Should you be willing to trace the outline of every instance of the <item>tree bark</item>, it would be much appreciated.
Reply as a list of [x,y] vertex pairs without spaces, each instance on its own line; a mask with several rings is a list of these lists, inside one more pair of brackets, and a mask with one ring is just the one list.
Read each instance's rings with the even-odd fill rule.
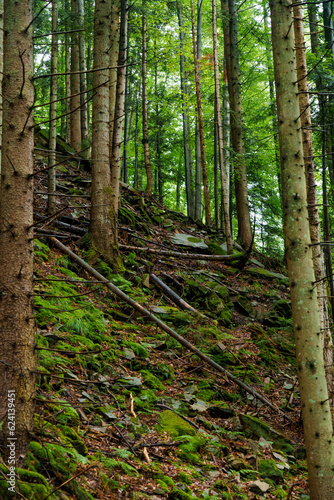
[[[118,249],[117,232],[115,228],[115,213],[112,203],[111,189],[109,145],[109,70],[102,70],[93,72],[93,86],[96,90],[93,99],[92,132],[92,160],[91,231],[92,245],[117,273],[121,266]],[[108,67],[109,61],[110,12],[111,4],[103,0],[96,0],[95,4],[94,27],[94,46],[93,65],[94,69]]]
[[[70,75],[71,67],[70,35],[70,34],[66,32],[65,37],[65,72],[67,73],[65,76],[65,80],[66,114],[66,139],[69,144],[71,144],[71,120],[70,107],[71,85],[71,79]],[[72,23],[68,22],[68,17],[66,17],[65,22],[65,30],[68,31],[71,29]],[[65,11],[69,13],[69,0],[64,0]]]
[[[88,145],[89,143],[88,114],[87,91],[86,76],[84,72],[86,68],[85,59],[85,35],[82,30],[79,34],[79,70],[83,73],[80,73],[80,115],[81,135],[82,149],[87,148],[83,153],[88,159],[90,155]],[[80,29],[84,29],[85,25],[84,18],[84,0],[78,0],[78,25]]]
[[191,2],[192,35],[193,47],[194,65],[195,73],[196,91],[197,105],[198,125],[200,137],[201,153],[202,176],[203,182],[204,199],[205,211],[205,216],[206,224],[209,225],[211,224],[211,218],[210,201],[208,184],[207,169],[205,146],[204,134],[203,119],[201,97],[200,81],[199,74],[197,52],[195,33],[195,26],[194,13],[193,0],[190,0]]
[[[195,166],[195,220],[202,220],[202,174],[201,151],[201,145],[199,127],[197,120],[195,127],[195,159],[196,157]],[[196,42],[197,54],[197,61],[201,61],[202,55],[202,0],[197,0],[197,24],[196,28],[197,38]],[[199,87],[201,92],[201,72],[199,67]]]
[[[58,34],[52,34],[51,59],[51,73],[55,75],[51,77],[50,86],[50,114],[49,137],[49,151],[48,164],[49,168],[48,173],[48,194],[47,209],[48,213],[53,213],[56,209],[56,197],[51,194],[56,192],[56,170],[54,166],[56,163],[56,154],[57,118],[57,81],[58,79],[56,74],[58,71]],[[52,0],[52,32],[57,32],[58,22],[58,0]]]
[[334,458],[332,421],[326,382],[321,336],[319,314],[315,283],[308,218],[306,180],[302,155],[303,147],[297,86],[297,80],[291,0],[270,0],[272,25],[272,36],[277,103],[282,178],[285,248],[289,279],[296,347],[296,354],[307,458],[311,500],[331,500],[334,495]]
[[[3,42],[4,44],[3,36],[4,38],[3,31],[3,27],[4,5],[4,0],[0,0],[0,89],[2,89],[3,73]],[[2,148],[2,135],[3,113],[3,103],[2,92],[0,92],[0,175],[1,173],[1,168]]]
[[[142,117],[143,137],[142,141],[144,150],[144,161],[146,172],[147,183],[146,188],[146,193],[150,195],[152,194],[153,186],[153,181],[149,150],[148,129],[147,104],[147,53],[146,30],[146,17],[143,13],[142,18]],[[144,6],[145,9],[145,3]]]
[[187,215],[194,219],[195,215],[193,181],[193,177],[192,158],[188,135],[188,114],[189,110],[186,99],[187,92],[186,87],[185,74],[184,35],[183,21],[182,14],[182,4],[181,0],[177,4],[178,15],[180,34],[179,36],[180,40],[180,73],[181,87],[182,109],[183,131],[183,144],[184,152],[185,174],[186,193],[187,205]]
[[118,72],[117,67],[119,55],[119,2],[112,2],[111,19],[110,40],[109,61],[110,71],[109,75],[110,81],[109,94],[110,98],[109,102],[110,124],[110,156],[112,156],[113,139],[114,127],[115,116],[116,98],[117,76]]
[[[35,393],[35,371],[33,301],[33,179],[32,181],[34,140],[33,133],[33,111],[34,99],[33,76],[33,49],[31,24],[33,8],[31,0],[14,1],[4,0],[4,64],[3,87],[3,138],[2,177],[0,199],[0,277],[1,289],[0,312],[0,349],[1,353],[0,374],[0,440],[4,450],[3,457],[7,466],[18,466],[25,458],[33,425]],[[10,462],[13,450],[14,462]],[[14,414],[15,426],[12,425]]]
[[[308,214],[312,247],[312,253],[315,277],[317,282],[317,291],[320,322],[322,332],[327,383],[329,392],[333,391],[332,390],[333,345],[329,322],[324,260],[321,246],[318,244],[321,240],[321,230],[316,188],[317,188],[314,169],[310,103],[308,91],[307,69],[304,32],[303,12],[300,5],[293,8],[295,36],[297,73],[299,97],[300,116],[302,128],[303,150],[307,189]],[[334,304],[334,291],[332,288],[331,297],[332,309]],[[324,209],[326,209],[327,200],[323,199]]]
[[245,248],[250,247],[252,240],[252,234],[248,201],[248,190],[247,181],[244,132],[243,127],[242,107],[240,75],[238,45],[237,14],[235,0],[221,0],[224,23],[224,49],[226,61],[229,94],[231,114],[231,127],[232,145],[234,153],[233,161],[234,167],[234,176],[236,207],[238,223],[238,239]]
[[[81,151],[81,126],[80,103],[80,85],[79,62],[79,44],[78,33],[71,33],[71,72],[70,79],[71,87],[70,110],[71,114],[70,125],[70,145],[77,151]],[[71,0],[71,11],[74,19],[77,19],[78,13],[78,0]],[[78,24],[73,22],[72,25],[72,29],[76,29]]]
[[221,193],[223,213],[224,223],[224,229],[227,247],[227,252],[231,254],[233,245],[232,240],[229,212],[229,188],[228,177],[226,174],[226,168],[224,162],[224,148],[223,131],[221,115],[220,81],[219,80],[218,51],[217,17],[217,11],[216,0],[212,0],[213,37],[214,72],[215,80],[215,92],[216,110],[218,134],[218,145],[221,180]]

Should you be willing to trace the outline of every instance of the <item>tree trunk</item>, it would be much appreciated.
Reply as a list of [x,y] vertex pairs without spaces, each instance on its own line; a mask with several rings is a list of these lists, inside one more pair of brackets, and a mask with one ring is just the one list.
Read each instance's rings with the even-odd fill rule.
[[178,16],[180,32],[180,72],[181,88],[182,108],[183,130],[183,142],[184,152],[185,174],[186,194],[187,204],[187,215],[192,218],[195,218],[194,196],[193,185],[192,156],[188,136],[188,111],[189,111],[186,99],[187,92],[186,89],[185,74],[184,37],[184,33],[182,13],[182,5],[181,0],[177,4]]
[[316,294],[307,206],[306,180],[302,155],[303,147],[297,86],[297,81],[291,0],[270,0],[272,24],[272,36],[277,103],[282,178],[285,248],[289,279],[296,347],[296,354],[307,458],[311,500],[331,500],[334,496],[334,458],[332,421],[326,382],[321,336],[318,303]]
[[324,30],[326,46],[326,49],[330,51],[333,59],[334,57],[334,35],[333,31],[332,12],[332,2],[327,0],[326,0],[324,1],[323,2],[323,14]]
[[[90,155],[88,146],[89,142],[88,119],[88,111],[87,94],[86,75],[84,72],[86,68],[85,59],[85,33],[81,31],[79,34],[79,69],[81,73],[79,74],[80,82],[80,114],[81,136],[82,148],[85,149],[84,154],[88,159]],[[84,20],[84,0],[78,0],[78,25],[80,29],[84,29],[85,25]]]
[[224,223],[224,229],[228,253],[232,253],[232,239],[229,212],[229,188],[228,177],[226,174],[226,168],[224,164],[224,147],[223,132],[221,114],[220,81],[219,83],[218,49],[217,20],[217,11],[216,0],[212,0],[213,35],[214,72],[215,80],[215,92],[216,110],[218,134],[218,145],[221,180],[221,192]]
[[0,374],[0,441],[5,450],[2,456],[7,466],[18,467],[24,460],[32,433],[35,399],[35,347],[33,309],[33,170],[33,154],[34,142],[32,109],[34,104],[33,69],[32,16],[33,8],[31,0],[4,0],[4,63],[3,86],[3,138],[2,177],[0,199],[0,280],[1,286],[0,315],[0,349],[1,353]]
[[[70,35],[71,34],[67,33],[65,35],[65,72],[67,73],[64,78],[65,78],[66,115],[66,139],[69,144],[71,144],[71,120],[70,107],[71,85],[71,76],[70,78],[71,64]],[[71,29],[72,23],[69,22],[68,17],[66,17],[65,22],[65,30],[68,31]],[[66,12],[69,12],[69,0],[64,0],[64,7]]]
[[247,248],[251,245],[252,239],[252,234],[248,201],[248,193],[246,167],[245,144],[243,125],[240,74],[238,47],[237,14],[235,0],[221,0],[224,23],[224,47],[226,62],[229,94],[231,113],[231,127],[232,145],[234,152],[233,162],[234,166],[234,175],[236,206],[238,225],[238,237],[243,247]]
[[317,5],[310,3],[307,8],[309,17],[310,36],[311,38],[311,49],[312,53],[316,53],[320,47],[318,32],[319,31],[318,24]]
[[[0,89],[2,89],[3,71],[3,42],[4,44],[3,36],[4,38],[3,29],[4,4],[4,0],[0,0]],[[2,92],[0,92],[0,175],[1,173],[1,168],[2,148],[2,135],[3,113],[3,103]]]
[[[293,8],[295,36],[297,72],[299,98],[300,116],[302,128],[303,150],[307,189],[308,214],[312,247],[312,251],[314,270],[316,280],[320,322],[322,332],[327,382],[329,393],[332,389],[333,344],[329,327],[328,307],[326,289],[325,269],[322,248],[319,244],[321,240],[321,230],[316,188],[317,188],[314,169],[310,103],[308,91],[309,89],[307,77],[307,72],[304,30],[303,12],[300,5]],[[332,295],[331,303],[334,311],[334,289]],[[327,202],[323,198],[324,208],[325,212]],[[327,247],[330,253],[330,245]],[[326,182],[325,184],[325,192],[326,194]]]
[[113,136],[112,149],[112,155],[110,164],[111,168],[111,187],[112,209],[112,216],[113,230],[114,234],[117,242],[117,221],[119,201],[119,187],[121,164],[123,125],[125,97],[125,77],[126,69],[125,67],[127,54],[128,12],[128,4],[127,0],[121,0],[121,17],[120,28],[119,51],[117,75],[116,98]]
[[[93,72],[93,85],[95,92],[93,99],[92,132],[92,160],[91,231],[92,245],[117,273],[121,267],[118,249],[117,234],[115,227],[117,214],[113,208],[111,193],[109,135],[109,70],[102,70]],[[94,28],[94,46],[93,65],[94,69],[108,67],[109,62],[110,10],[110,3],[103,0],[96,0],[95,5]]]
[[[202,175],[201,152],[201,145],[198,121],[197,120],[195,127],[195,159],[196,157],[195,166],[195,220],[202,220]],[[201,61],[202,55],[202,0],[197,0],[197,24],[196,28],[197,36],[196,44],[197,52],[197,61]],[[199,87],[201,92],[201,73],[199,67]]]
[[196,42],[195,35],[195,26],[194,13],[193,0],[191,0],[191,9],[192,31],[193,50],[195,75],[197,105],[198,125],[200,137],[201,153],[201,157],[202,173],[204,196],[205,212],[205,216],[206,224],[209,225],[211,224],[211,216],[210,203],[208,182],[205,146],[204,133],[203,120],[201,98],[201,94],[199,74],[197,52]]
[[[228,205],[228,210],[230,222],[230,226],[231,238],[232,236],[233,229],[232,224],[232,194],[231,177],[230,146],[230,112],[228,94],[228,88],[226,66],[226,62],[224,58],[224,72],[223,95],[223,141],[224,163],[226,174],[226,180],[228,187],[229,194]],[[224,210],[222,205],[221,207],[221,225],[223,228],[224,222]],[[223,201],[221,198],[221,205]]]
[[134,138],[135,144],[135,167],[134,174],[133,187],[138,189],[138,176],[139,178],[138,171],[138,129],[139,109],[139,95],[137,94],[136,102],[135,123],[135,134]]
[[119,2],[112,2],[111,19],[110,40],[109,61],[110,71],[109,75],[110,81],[109,94],[110,98],[109,102],[110,124],[110,156],[112,156],[113,138],[114,128],[115,114],[116,98],[117,76],[117,67],[119,55]]
[[149,147],[148,133],[147,102],[147,85],[146,81],[147,73],[147,54],[146,31],[146,18],[144,14],[142,16],[142,117],[143,137],[142,141],[144,150],[144,161],[146,172],[147,181],[146,190],[147,194],[151,195],[153,188],[153,182],[152,171],[150,162]]
[[215,228],[218,229],[219,227],[219,191],[218,168],[218,135],[217,112],[217,104],[215,98],[214,115],[214,139],[213,143],[214,149],[214,196],[215,218]]
[[[49,168],[48,173],[48,193],[47,209],[48,213],[52,213],[56,211],[56,197],[51,194],[56,192],[56,170],[54,166],[56,163],[56,147],[57,125],[57,81],[58,79],[56,74],[58,71],[58,34],[52,34],[51,58],[51,73],[55,75],[51,77],[50,86],[50,114],[49,137],[49,151],[48,164]],[[58,0],[52,0],[52,32],[57,32],[58,24]]]
[[[76,73],[70,75],[71,88],[70,109],[71,114],[70,125],[71,129],[70,142],[71,146],[77,151],[81,151],[81,126],[80,103],[80,85],[79,64],[79,40],[78,33],[71,33],[71,73],[76,72]],[[71,0],[71,10],[73,15],[73,19],[77,20],[78,14],[78,0]],[[77,23],[73,22],[72,25],[72,30],[77,29]]]

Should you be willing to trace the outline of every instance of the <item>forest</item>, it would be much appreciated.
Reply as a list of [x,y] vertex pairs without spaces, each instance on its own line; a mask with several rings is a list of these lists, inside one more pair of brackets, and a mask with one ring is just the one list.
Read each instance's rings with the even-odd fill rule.
[[109,0],[0,0],[0,499],[51,500],[131,499],[135,500],[334,499],[333,380],[333,351],[334,297],[332,223],[334,216],[334,37],[332,1],[264,0]]

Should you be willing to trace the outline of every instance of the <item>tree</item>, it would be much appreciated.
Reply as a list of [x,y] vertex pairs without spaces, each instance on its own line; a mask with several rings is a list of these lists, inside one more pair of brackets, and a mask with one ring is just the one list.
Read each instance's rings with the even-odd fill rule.
[[56,163],[56,148],[57,126],[57,91],[58,79],[57,75],[58,69],[58,35],[56,34],[58,26],[58,0],[52,0],[52,31],[51,64],[51,75],[52,73],[50,84],[50,114],[49,137],[49,160],[48,164],[49,168],[48,173],[48,204],[47,209],[49,213],[53,213],[56,209],[56,197],[52,195],[56,190],[56,170],[54,166]]
[[232,239],[230,222],[229,211],[229,188],[228,177],[226,173],[226,168],[224,162],[224,144],[222,123],[221,114],[220,84],[219,79],[218,56],[218,46],[217,23],[217,15],[216,0],[212,0],[213,35],[214,72],[215,80],[215,90],[216,110],[218,134],[218,144],[221,179],[221,192],[223,212],[225,237],[226,237],[227,251],[229,254],[232,250]]
[[92,186],[91,231],[92,245],[113,268],[117,272],[121,266],[118,251],[117,233],[115,229],[113,202],[111,194],[110,162],[109,109],[109,70],[100,68],[108,68],[109,62],[110,21],[111,3],[104,0],[96,0],[95,5],[94,28],[94,48],[93,63],[94,67],[93,84],[95,91],[93,98],[92,133]]
[[292,11],[290,0],[270,0],[272,25],[272,37],[277,104],[282,180],[284,227],[286,257],[290,284],[290,290],[296,347],[296,354],[308,468],[309,483],[312,500],[330,500],[334,494],[334,468],[333,431],[326,381],[321,336],[319,313],[316,290],[308,218],[306,181],[302,153],[303,149],[298,96]]
[[[79,68],[80,70],[79,61],[79,39],[78,32],[73,32],[71,38],[71,68],[70,83],[71,87],[70,110],[71,114],[70,123],[70,145],[77,151],[81,151],[81,123],[80,100],[80,79]],[[77,30],[78,6],[78,0],[71,0],[72,26],[73,31]]]
[[193,4],[193,0],[191,0],[191,8],[192,30],[193,53],[194,61],[195,76],[196,90],[197,106],[198,126],[200,139],[201,157],[202,174],[203,182],[204,200],[205,210],[205,216],[206,224],[211,225],[211,217],[210,202],[208,182],[206,157],[205,146],[204,132],[202,107],[201,100],[201,94],[199,73],[197,51],[195,33],[194,10]]
[[[147,52],[146,29],[146,19],[145,12],[143,12],[142,17],[142,115],[143,137],[142,141],[144,150],[144,163],[145,165],[147,182],[146,189],[147,194],[152,194],[153,184],[152,170],[151,167],[149,149],[147,108],[147,82],[146,84],[147,76]],[[145,1],[142,8],[145,9]]]
[[236,206],[238,222],[238,239],[245,248],[250,246],[252,241],[252,234],[248,201],[248,188],[247,184],[245,140],[243,126],[241,90],[239,60],[237,20],[237,13],[235,0],[221,0],[221,4],[224,17],[224,47],[226,62],[228,85],[231,114],[231,127],[232,145],[234,152],[233,160],[234,168],[234,175]]
[[[10,463],[6,460],[7,465],[16,465],[24,460],[32,431],[35,399],[35,341],[34,337],[33,298],[33,181],[31,175],[33,171],[33,115],[32,111],[34,102],[33,74],[32,15],[32,2],[28,0],[20,1],[4,0],[4,20],[3,131],[2,176],[0,199],[0,278],[1,288],[0,313],[1,320],[0,325],[1,358],[0,369],[1,378],[0,397],[0,439],[4,451],[3,455],[7,458],[10,451],[14,451],[15,463]],[[11,431],[13,418],[11,401],[15,402],[15,431]]]

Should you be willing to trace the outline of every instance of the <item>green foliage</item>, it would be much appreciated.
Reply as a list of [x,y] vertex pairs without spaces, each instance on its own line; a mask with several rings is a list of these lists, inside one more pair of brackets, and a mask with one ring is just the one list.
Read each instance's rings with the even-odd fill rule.
[[34,239],[34,255],[37,257],[42,261],[48,261],[49,259],[50,248],[39,240],[38,239]]

